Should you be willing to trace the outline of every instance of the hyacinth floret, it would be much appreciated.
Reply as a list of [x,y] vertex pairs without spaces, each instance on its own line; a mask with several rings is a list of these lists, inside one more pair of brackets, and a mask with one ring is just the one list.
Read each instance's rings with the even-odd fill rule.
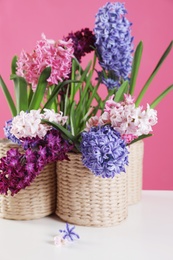
[[117,174],[121,172],[125,172],[125,165],[128,165],[128,150],[125,141],[121,139],[120,134],[109,125],[93,127],[87,132],[83,132],[82,135],[81,149],[82,157],[83,164],[97,176],[100,176],[104,178],[113,178]]
[[69,223],[66,223],[66,228],[63,230],[59,230],[59,232],[63,234],[63,239],[67,239],[69,241],[75,241],[73,240],[78,239],[80,238],[78,234],[74,231],[75,227],[76,226],[70,226]]
[[114,71],[114,76],[118,78],[118,82],[121,82],[122,79],[126,80],[131,72],[132,62],[132,51],[133,53],[132,44],[133,38],[131,35],[131,27],[132,23],[128,21],[125,16],[127,12],[124,6],[124,4],[116,2],[117,3],[111,3],[109,2],[100,9],[96,15],[94,32],[95,34],[96,42],[95,44],[101,67],[106,71]]

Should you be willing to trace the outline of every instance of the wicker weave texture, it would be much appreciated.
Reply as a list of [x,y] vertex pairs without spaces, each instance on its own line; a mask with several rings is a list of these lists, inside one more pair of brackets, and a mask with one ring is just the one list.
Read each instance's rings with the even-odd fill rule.
[[81,159],[81,154],[76,154],[70,153],[69,155],[70,161],[57,162],[57,200],[56,213],[62,220],[67,221],[74,224],[88,226],[112,226],[118,224],[126,218],[128,213],[127,208],[128,203],[127,194],[127,173],[122,173],[118,175],[112,179],[103,179],[103,178],[94,176],[87,168],[83,166]]
[[141,141],[136,142],[129,147],[130,154],[129,155],[129,166],[127,167],[128,181],[128,205],[132,205],[135,204],[141,200],[142,183],[143,169],[143,163],[144,147],[144,143],[141,139]]
[[[9,193],[6,197],[6,195],[0,195],[0,217],[2,218],[18,220],[24,220],[35,219],[47,216],[54,213],[55,209],[56,201],[55,203],[56,195],[56,182],[55,163],[51,163],[45,167],[42,171],[35,179],[30,186],[26,187],[26,189],[22,190],[18,193],[12,197]],[[5,156],[7,151],[12,147],[17,147],[16,145],[12,144],[5,140],[1,140],[0,145],[0,157]]]

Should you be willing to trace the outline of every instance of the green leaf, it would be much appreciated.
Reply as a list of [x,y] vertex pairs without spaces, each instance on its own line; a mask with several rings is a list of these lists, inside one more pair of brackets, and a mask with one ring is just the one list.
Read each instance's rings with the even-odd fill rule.
[[133,95],[134,93],[134,91],[136,83],[138,73],[140,65],[142,54],[143,48],[143,44],[141,40],[137,47],[135,52],[133,60],[132,69],[130,81],[129,86],[130,84],[129,94]]
[[70,141],[74,142],[76,141],[75,136],[72,135],[67,129],[60,125],[54,122],[51,122],[47,120],[43,119],[42,118],[42,123],[45,123],[52,126],[56,129],[62,132],[66,138],[67,139],[72,140]]
[[87,112],[83,117],[81,120],[81,122],[83,126],[84,127],[80,127],[83,129],[86,127],[86,123],[89,119],[90,117],[96,115],[97,112],[100,107],[99,106],[98,104],[96,107],[91,107],[89,111],[87,111]]
[[[79,64],[78,60],[75,59],[75,61],[77,65],[77,69],[79,69],[80,74],[83,75],[84,75],[85,70],[83,70],[83,67],[82,69],[80,62]],[[94,55],[93,64],[92,62],[91,60],[92,68],[91,73],[93,74],[97,58],[95,52]],[[103,103],[101,98],[100,97],[98,93],[95,93],[95,98],[98,103],[101,104]],[[93,90],[92,82],[90,82],[89,88],[92,92],[92,88]],[[82,77],[81,82],[82,80],[86,82],[86,78],[84,77]],[[79,85],[76,90],[76,92],[79,88]]]
[[[90,74],[88,78],[87,76],[86,83],[83,90],[81,91],[80,92],[80,99],[78,103],[78,105],[76,111],[77,115],[79,115],[79,110],[80,112],[82,108],[82,110],[85,110],[83,109],[88,110],[88,107],[86,107],[86,103],[85,101],[87,100],[85,100],[87,96],[89,89],[89,87],[91,79],[91,75]],[[78,119],[80,119],[79,117]]]
[[47,85],[47,80],[49,77],[51,72],[51,68],[49,67],[48,67],[44,69],[40,76],[36,90],[34,93],[28,110],[30,111],[31,109],[35,109],[35,110],[40,108],[40,105],[43,100],[43,99]]
[[[75,83],[73,82],[71,83],[70,96],[70,102],[72,103],[74,99],[75,93]],[[75,74],[76,64],[75,60],[72,60],[72,64],[71,77],[72,81],[76,80],[75,79]]]
[[127,93],[128,89],[129,82],[128,81],[124,81],[120,87],[119,88],[115,96],[114,100],[115,102],[119,102],[119,101],[123,100],[124,96],[124,93]]
[[[93,86],[93,90],[91,95],[87,103],[87,108],[89,109],[93,101],[93,100],[95,97],[100,84],[97,84],[94,88]],[[100,105],[101,107],[101,104]]]
[[138,141],[152,136],[152,134],[148,134],[146,135],[142,135],[135,139],[129,144],[127,145],[130,145]]
[[50,109],[52,105],[52,104],[57,96],[58,94],[58,93],[62,87],[62,83],[58,83],[60,84],[56,85],[54,89],[48,99],[43,108],[44,109],[45,108]]
[[70,84],[71,82],[78,83],[81,81],[73,80],[75,81],[69,80],[65,80],[67,81],[62,82],[57,85],[55,85],[55,87],[47,101],[44,106],[43,109],[45,108],[50,109],[52,104],[57,96],[60,90],[66,85]]
[[[77,122],[76,124],[79,130],[81,123],[84,125],[87,122],[85,121],[84,123],[83,119],[87,113],[91,110],[92,103],[95,97],[96,100],[96,95],[98,88],[100,84],[100,79],[98,82],[96,86],[92,86],[91,81],[92,76],[92,72],[91,70],[88,76],[87,75],[85,80],[86,82],[84,89],[80,88],[80,98],[76,108],[76,115],[77,113],[76,122]],[[103,104],[102,100],[99,104],[99,108],[101,108]],[[98,107],[97,105],[97,109],[98,111]]]
[[151,108],[155,108],[166,95],[172,90],[173,90],[173,85],[170,86],[161,93],[150,105]]
[[173,41],[171,41],[171,42],[161,57],[158,63],[148,79],[142,89],[137,98],[135,104],[136,102],[136,106],[139,106],[141,101],[149,86],[155,76],[160,68],[162,64],[170,52],[173,46]]
[[14,80],[13,79],[15,86],[16,102],[17,114],[19,114],[21,110],[26,111],[28,110],[28,98],[27,87],[27,83],[24,78],[20,77],[17,76]]
[[12,74],[16,74],[16,69],[17,65],[16,64],[17,60],[17,56],[14,56],[12,60],[11,67]]
[[28,90],[28,108],[30,104],[34,93],[31,87],[31,85]]
[[68,99],[69,95],[69,86],[68,84],[66,91],[64,101],[64,108],[63,115],[66,116],[69,114],[69,97]]
[[9,92],[7,87],[1,76],[0,77],[0,85],[2,88],[3,92],[5,96],[11,111],[13,117],[17,115],[17,111],[13,100],[11,96],[10,92]]
[[71,94],[71,88],[70,91],[70,102],[72,103],[74,99],[74,96],[80,87],[82,85],[80,84],[86,81],[87,75],[91,67],[92,62],[90,61],[85,69],[81,75],[80,80],[79,78],[79,82],[75,87],[75,89],[74,87]]
[[73,102],[70,110],[70,120],[71,132],[74,137],[76,135],[76,131],[75,116],[75,104],[76,106],[75,102]]

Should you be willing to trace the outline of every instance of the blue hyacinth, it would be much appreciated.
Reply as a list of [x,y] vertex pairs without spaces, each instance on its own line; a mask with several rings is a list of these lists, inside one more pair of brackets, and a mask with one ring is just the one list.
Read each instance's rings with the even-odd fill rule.
[[131,35],[131,28],[130,28],[132,24],[126,19],[125,15],[127,12],[124,6],[124,4],[120,3],[109,3],[109,1],[106,5],[99,9],[98,13],[96,14],[95,25],[94,31],[96,39],[96,43],[95,44],[100,64],[104,71],[111,71],[114,76],[118,80],[117,86],[121,82],[122,78],[124,80],[128,79],[128,77],[131,71],[132,63],[132,54],[133,50],[132,45],[133,38]]
[[83,164],[97,176],[101,176],[104,178],[113,178],[117,174],[121,172],[125,172],[125,165],[128,165],[128,153],[129,153],[124,140],[121,138],[120,134],[109,125],[105,125],[100,127],[93,127],[87,132],[83,132],[82,135],[81,149],[82,157]]

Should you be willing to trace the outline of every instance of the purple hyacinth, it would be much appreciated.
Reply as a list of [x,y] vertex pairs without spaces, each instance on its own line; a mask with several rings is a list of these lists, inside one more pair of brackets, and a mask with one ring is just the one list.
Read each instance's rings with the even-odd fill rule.
[[101,176],[104,178],[113,178],[117,174],[121,172],[125,172],[125,165],[128,165],[128,150],[125,142],[121,138],[120,134],[109,125],[105,125],[101,127],[92,127],[89,132],[82,132],[82,139],[81,146],[82,158],[83,164],[97,176]]
[[11,192],[11,195],[17,194],[20,190],[25,188],[29,185],[48,163],[54,162],[60,160],[68,159],[67,152],[71,150],[74,147],[62,138],[60,132],[52,128],[47,134],[43,140],[38,137],[32,138],[24,138],[21,142],[24,149],[23,153],[20,153],[18,149],[14,148],[10,149],[4,157],[0,158],[0,194],[7,194],[8,190]]
[[74,55],[77,59],[80,63],[81,62],[81,58],[87,54],[85,53],[89,53],[94,50],[95,38],[93,32],[87,28],[86,28],[79,31],[76,31],[74,34],[73,32],[69,33],[67,37],[65,37],[65,41],[66,40],[72,39],[74,51]]
[[131,37],[131,28],[130,28],[132,24],[127,20],[125,16],[127,12],[124,6],[124,4],[116,2],[117,3],[109,3],[109,1],[106,5],[99,9],[98,13],[96,14],[95,25],[94,31],[96,39],[96,43],[95,44],[101,67],[106,71],[111,71],[114,73],[114,77],[117,77],[117,81],[121,82],[122,78],[124,80],[128,79],[128,77],[131,71],[132,61],[132,54],[133,50],[132,45],[133,37]]

